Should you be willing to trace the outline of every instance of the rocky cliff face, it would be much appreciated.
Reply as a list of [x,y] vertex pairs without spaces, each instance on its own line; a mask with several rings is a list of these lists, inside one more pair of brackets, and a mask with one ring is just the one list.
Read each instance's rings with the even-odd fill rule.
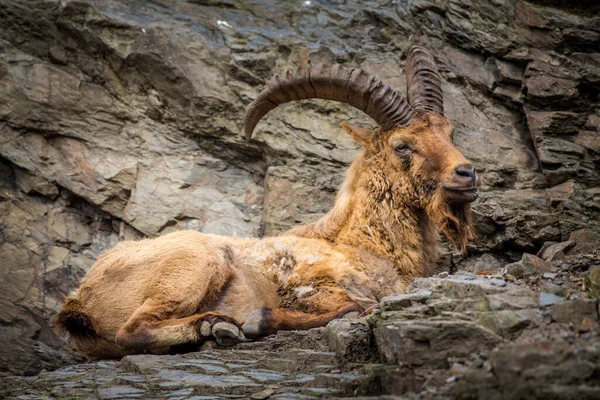
[[448,246],[440,263],[440,271],[497,269],[520,259],[523,252],[536,253],[545,242],[574,239],[565,251],[588,252],[598,247],[600,202],[600,9],[590,0],[562,9],[562,2],[509,0],[487,1],[447,0],[419,1],[304,1],[282,2],[228,0],[140,1],[0,1],[0,286],[1,374],[32,374],[78,360],[49,325],[62,300],[103,250],[122,240],[186,229],[231,235],[270,235],[321,216],[331,205],[344,170],[359,149],[338,126],[340,120],[370,127],[372,121],[348,107],[319,100],[283,106],[262,121],[252,143],[243,142],[241,131],[243,112],[271,75],[291,67],[334,61],[366,70],[403,91],[405,52],[411,44],[421,43],[434,54],[444,79],[445,105],[455,130],[455,144],[475,163],[483,181],[482,195],[473,208],[479,238],[464,255],[454,254]]

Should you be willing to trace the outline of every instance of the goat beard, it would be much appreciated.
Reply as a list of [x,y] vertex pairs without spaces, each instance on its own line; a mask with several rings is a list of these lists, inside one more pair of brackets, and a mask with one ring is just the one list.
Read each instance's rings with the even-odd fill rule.
[[470,203],[454,203],[448,202],[442,192],[438,190],[434,195],[431,201],[427,207],[427,214],[438,226],[440,230],[461,253],[465,251],[467,243],[475,237],[472,225]]

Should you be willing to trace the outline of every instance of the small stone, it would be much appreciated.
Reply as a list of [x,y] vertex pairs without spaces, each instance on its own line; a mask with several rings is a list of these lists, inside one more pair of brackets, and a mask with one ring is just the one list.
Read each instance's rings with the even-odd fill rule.
[[493,285],[499,287],[505,287],[507,284],[505,280],[503,279],[495,278],[497,279],[493,279],[489,282]]
[[577,243],[570,253],[570,254],[585,253],[590,253],[600,248],[600,233],[591,229],[586,228],[571,232],[569,239]]
[[539,295],[538,300],[538,304],[542,307],[544,307],[552,305],[563,302],[565,300],[564,298],[550,293],[544,292],[540,292]]
[[593,320],[598,320],[597,304],[596,300],[574,299],[576,300],[566,301],[552,305],[550,312],[552,320],[562,323],[571,323],[577,326],[581,325],[585,317],[589,317]]
[[459,271],[456,273],[456,277],[460,279],[469,280],[473,280],[477,278],[477,275],[473,273],[464,271]]
[[468,367],[461,363],[456,362],[454,363],[453,363],[450,369],[450,373],[455,377],[463,375],[464,373],[468,371]]
[[594,320],[587,316],[585,317],[584,317],[579,327],[579,331],[582,332],[587,332],[595,328],[597,329],[598,327],[598,322],[594,321]]
[[[571,198],[574,192],[574,183],[572,179],[546,190],[547,199],[547,203],[553,207],[556,207],[570,198]],[[575,244],[571,241],[559,243],[550,246],[545,253],[546,257],[540,257],[548,261],[554,261],[550,258],[562,253],[562,258],[564,258],[564,251]],[[554,260],[562,259],[560,258],[555,258]]]
[[558,276],[557,275],[556,273],[544,273],[542,276],[543,278],[548,279],[554,279]]
[[479,275],[485,275],[494,274],[501,270],[505,263],[493,255],[488,253],[484,253],[479,256],[476,256],[471,259],[467,260],[461,264],[461,270],[462,270],[478,274]]
[[443,272],[442,272],[438,274],[437,273],[437,277],[443,279],[448,277],[449,275],[449,273],[445,271]]
[[559,281],[555,283],[544,279],[539,282],[538,286],[540,291],[550,293],[558,296],[565,297],[568,295],[568,288],[561,286],[563,282]]
[[556,261],[561,260],[565,258],[565,252],[573,247],[576,244],[571,240],[563,242],[558,243],[548,242],[545,243],[536,255],[546,261]]
[[265,390],[252,394],[250,398],[254,400],[263,400],[268,398],[274,394],[275,393],[273,389],[265,389]]
[[208,350],[216,349],[220,348],[220,347],[216,341],[212,340],[207,340],[201,345],[200,349],[201,351]]
[[524,309],[537,307],[538,304],[533,291],[529,293],[524,293],[521,295],[513,295],[505,293],[494,294],[486,296],[490,310],[495,311],[505,309]]
[[600,298],[600,265],[593,265],[588,268],[588,273],[585,280],[587,289],[591,297],[596,298]]
[[508,338],[513,338],[519,335],[521,331],[531,325],[537,317],[534,315],[537,310],[501,310],[482,313],[478,321],[482,326],[503,337]]
[[536,341],[546,340],[545,339],[544,335],[540,334],[542,333],[537,333],[533,336],[533,340]]
[[521,279],[531,278],[538,274],[543,273],[548,271],[550,266],[547,262],[540,258],[532,254],[524,253],[521,260],[519,262],[508,264],[506,267],[507,273]]

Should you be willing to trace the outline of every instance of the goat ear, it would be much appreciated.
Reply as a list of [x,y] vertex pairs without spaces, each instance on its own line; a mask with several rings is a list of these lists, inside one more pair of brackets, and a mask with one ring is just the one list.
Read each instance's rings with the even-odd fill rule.
[[453,134],[452,127],[448,119],[435,114],[427,114],[426,120],[427,126],[439,132],[443,132],[451,140],[453,140]]
[[351,125],[345,122],[341,122],[341,127],[359,144],[364,148],[368,147],[371,140],[372,133],[371,130],[366,129],[354,126]]

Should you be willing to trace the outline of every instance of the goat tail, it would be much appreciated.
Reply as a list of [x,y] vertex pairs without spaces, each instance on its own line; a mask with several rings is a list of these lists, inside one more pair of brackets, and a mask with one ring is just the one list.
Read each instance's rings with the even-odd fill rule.
[[85,353],[93,349],[101,337],[97,330],[93,321],[87,314],[83,312],[83,308],[79,300],[72,297],[68,297],[58,315],[56,321],[56,327],[62,331],[68,333],[71,342],[78,351]]

